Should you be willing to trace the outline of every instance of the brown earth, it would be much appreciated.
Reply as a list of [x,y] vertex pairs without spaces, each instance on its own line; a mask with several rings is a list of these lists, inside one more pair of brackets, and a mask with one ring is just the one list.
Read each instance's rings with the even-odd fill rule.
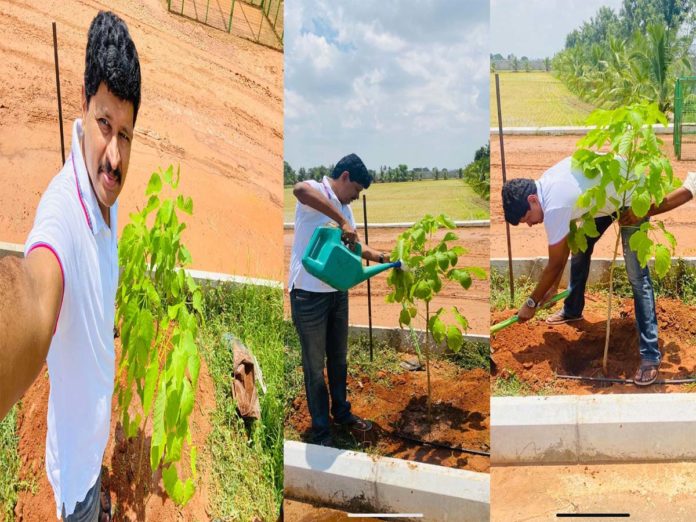
[[[504,143],[507,179],[523,177],[538,179],[543,172],[562,159],[571,155],[580,136],[504,136]],[[505,223],[503,217],[500,192],[502,187],[502,172],[499,137],[491,134],[491,239],[490,254],[491,258],[507,258],[507,253]],[[677,241],[676,254],[681,257],[696,256],[696,233],[693,228],[695,203],[689,202],[681,207],[657,217],[664,222],[668,230],[676,236]],[[510,228],[512,257],[539,257],[548,255],[546,236],[543,224],[530,228],[524,225]],[[696,144],[683,145],[682,161],[678,161],[674,155],[672,136],[661,136],[664,142],[663,148],[669,157],[676,176],[684,180],[688,171],[696,171]],[[613,252],[615,235],[609,230],[595,246],[594,256],[600,258],[611,258]]]
[[[692,522],[696,511],[696,462],[657,462],[592,465],[554,466],[516,466],[491,468],[491,522],[525,521],[534,522],[558,520],[556,513],[596,513],[628,513],[631,520],[646,522],[661,520],[673,522]],[[608,517],[604,520],[624,520],[617,517]],[[594,520],[589,517],[578,517],[579,520]]]
[[[508,327],[491,338],[493,356],[492,378],[506,377],[513,373],[536,393],[564,394],[686,392],[694,389],[693,385],[656,385],[640,387],[630,384],[610,384],[558,379],[556,375],[603,376],[602,367],[606,322],[606,297],[589,294],[583,320],[556,326],[547,325],[541,318]],[[680,379],[694,377],[696,373],[696,325],[693,320],[696,309],[673,299],[659,298],[656,304],[658,323],[659,346],[663,356],[659,379]],[[613,306],[607,377],[631,380],[640,362],[632,299],[616,300]],[[510,317],[515,311],[493,312],[491,322],[496,323]]]
[[4,0],[0,2],[0,78],[0,169],[4,188],[0,192],[0,241],[22,244],[31,228],[39,198],[61,165],[51,22],[57,21],[64,134],[68,154],[73,120],[80,116],[80,94],[83,78],[86,37],[89,24],[99,9],[111,9],[125,20],[139,52],[143,82],[142,100],[135,131],[127,179],[119,201],[119,232],[127,224],[129,214],[145,203],[144,192],[151,172],[168,164],[181,165],[181,191],[194,199],[194,216],[188,217],[184,240],[193,255],[193,268],[204,270],[280,280],[284,269],[278,254],[282,223],[283,87],[283,54],[167,11],[166,0],[125,1],[37,2]]
[[[467,291],[456,283],[449,283],[431,303],[431,309],[456,306],[469,321],[470,329],[468,333],[487,334],[489,330],[489,281],[474,279],[471,286]],[[459,258],[458,266],[471,266],[483,268],[487,273],[489,269],[489,236],[487,228],[460,228],[456,230],[459,240],[452,243],[462,245],[468,252]],[[401,306],[397,303],[385,303],[385,297],[389,292],[386,280],[388,275],[387,271],[370,278],[373,326],[398,327],[398,319]],[[349,318],[350,324],[367,325],[369,321],[367,295],[367,283],[363,282],[350,291],[350,305]],[[391,251],[398,235],[406,229],[396,228],[369,228],[369,243],[371,247],[387,252]],[[289,267],[294,230],[286,228],[284,238],[284,266]],[[416,328],[425,328],[425,321],[417,317]],[[289,317],[289,298],[286,292],[286,313]],[[364,237],[364,230],[359,230],[360,236]]]
[[306,502],[288,499],[286,498],[283,503],[284,521],[287,522],[336,522],[368,520],[375,520],[361,517],[349,517],[347,512],[330,508],[318,506]]
[[[215,410],[215,394],[213,382],[202,359],[195,407],[191,419],[192,442],[198,449],[196,493],[184,508],[178,508],[165,493],[160,471],[154,474],[150,471],[148,446],[151,434],[150,422],[145,429],[145,451],[141,466],[138,466],[142,434],[138,434],[133,440],[125,440],[117,409],[117,396],[113,396],[111,428],[102,466],[102,486],[110,490],[112,506],[115,513],[114,521],[209,520],[208,497],[210,480],[208,464],[210,460],[206,447],[206,440],[210,431],[209,413]],[[48,481],[45,469],[45,447],[49,382],[46,366],[23,397],[18,415],[19,453],[21,462],[20,479],[33,480],[36,484],[36,492],[21,491],[15,510],[17,521],[42,522],[55,519],[56,506],[53,491]],[[120,341],[116,339],[117,358],[120,351]],[[184,455],[183,462],[188,462],[188,455]],[[185,469],[184,478],[189,476]]]
[[[489,451],[490,406],[489,375],[482,368],[466,371],[445,360],[431,361],[432,411],[432,423],[427,422],[427,384],[425,371],[405,372],[396,375],[379,372],[374,380],[364,375],[358,379],[349,376],[348,385],[348,396],[354,413],[373,422],[373,431],[368,442],[381,455],[481,472],[487,471],[489,467],[488,457],[419,444],[392,435],[396,433],[424,441],[480,451]],[[311,421],[303,391],[294,401],[286,425],[298,432],[306,439],[310,437]]]

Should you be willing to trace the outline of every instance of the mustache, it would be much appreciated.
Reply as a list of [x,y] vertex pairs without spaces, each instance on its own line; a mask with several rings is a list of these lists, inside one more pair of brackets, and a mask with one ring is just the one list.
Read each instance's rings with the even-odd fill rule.
[[113,174],[118,180],[120,183],[121,177],[121,170],[118,168],[114,169],[108,160],[107,161],[99,163],[98,169],[98,173],[103,172],[110,175]]

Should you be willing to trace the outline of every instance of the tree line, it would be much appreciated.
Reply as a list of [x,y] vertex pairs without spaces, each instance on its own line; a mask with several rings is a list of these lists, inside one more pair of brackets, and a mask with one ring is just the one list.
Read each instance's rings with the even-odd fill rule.
[[688,51],[694,40],[696,15],[696,0],[624,0],[618,13],[608,7],[601,7],[596,15],[566,35],[565,49],[557,54],[552,61],[552,68],[558,77],[573,93],[596,106],[612,108],[645,100],[656,102],[662,112],[673,111],[674,86],[677,77],[691,75],[693,68]]
[[[396,167],[386,166],[380,166],[378,170],[368,169],[376,183],[383,183],[432,180],[463,179],[464,175],[464,169],[458,169],[452,170],[445,168],[440,169],[436,167],[431,168],[425,167],[414,168],[410,169],[406,164],[400,164]],[[302,181],[311,180],[319,181],[325,176],[329,176],[333,170],[334,165],[326,166],[322,165],[309,168],[302,167],[296,170],[286,161],[284,161],[284,186],[290,186]]]

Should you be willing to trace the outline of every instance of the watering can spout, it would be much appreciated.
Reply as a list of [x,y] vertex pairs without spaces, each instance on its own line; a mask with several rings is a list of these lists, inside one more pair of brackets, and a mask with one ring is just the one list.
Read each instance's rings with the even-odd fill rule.
[[401,261],[396,262],[382,263],[380,264],[367,266],[363,268],[364,277],[363,281],[372,277],[382,272],[391,268],[401,268]]

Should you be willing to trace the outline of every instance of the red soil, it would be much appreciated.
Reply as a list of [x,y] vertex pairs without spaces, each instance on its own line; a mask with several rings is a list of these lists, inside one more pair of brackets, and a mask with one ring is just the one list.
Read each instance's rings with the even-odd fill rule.
[[[556,375],[601,376],[606,324],[606,297],[589,295],[584,313],[584,320],[557,326],[549,326],[541,319],[534,319],[527,323],[510,326],[491,338],[494,366],[492,378],[509,376],[513,372],[520,380],[529,385],[532,391],[559,394],[684,392],[693,389],[682,385],[654,385],[646,387],[557,379]],[[696,374],[696,325],[693,320],[695,309],[673,299],[660,298],[657,302],[659,345],[663,358],[658,379],[678,379],[692,377]],[[607,377],[631,380],[640,362],[632,299],[623,299],[613,306]],[[494,312],[491,321],[495,323],[512,316],[513,311]]]
[[[192,415],[191,431],[193,443],[198,449],[198,479],[194,496],[183,509],[177,507],[165,493],[160,471],[153,475],[150,471],[148,445],[151,433],[150,424],[145,429],[145,454],[138,474],[139,453],[142,436],[126,441],[120,424],[117,409],[117,396],[113,397],[111,428],[102,466],[102,485],[111,491],[112,507],[115,511],[114,521],[209,520],[208,506],[209,476],[207,463],[209,459],[206,448],[206,439],[211,430],[207,415],[215,409],[215,396],[214,385],[203,360],[202,362],[195,406]],[[52,489],[48,481],[45,469],[45,446],[49,381],[45,367],[24,396],[18,417],[19,451],[21,462],[20,479],[35,480],[37,487],[34,494],[28,491],[21,492],[15,509],[16,520],[43,522],[55,519],[56,506]],[[120,351],[120,344],[117,339],[117,355]],[[188,462],[188,456],[184,456],[183,462]]]
[[[572,154],[580,136],[504,136],[504,142],[506,165],[506,174],[508,179],[523,177],[538,179],[543,172],[562,159]],[[507,258],[506,234],[500,193],[502,186],[502,171],[499,141],[499,137],[491,135],[491,236],[490,254],[492,258]],[[677,241],[676,254],[681,257],[696,256],[696,234],[693,227],[695,203],[689,202],[681,207],[656,217],[664,222],[668,230],[675,234]],[[535,257],[548,255],[546,236],[544,226],[540,224],[531,228],[524,226],[510,227],[511,235],[511,247],[513,257]],[[661,136],[664,142],[663,149],[669,157],[676,175],[683,180],[688,171],[696,171],[696,144],[691,143],[683,146],[682,160],[678,162],[673,154],[672,136]],[[608,232],[595,246],[594,255],[599,258],[611,258],[613,251],[615,235]]]
[[[431,309],[456,306],[469,321],[470,327],[469,333],[487,334],[489,325],[489,281],[473,279],[472,285],[467,291],[456,283],[449,283],[431,303]],[[470,266],[481,267],[488,272],[489,262],[489,234],[487,228],[460,228],[455,231],[459,238],[458,244],[467,249],[468,253],[459,259],[458,266]],[[384,272],[370,279],[372,300],[372,314],[373,326],[398,327],[398,319],[401,306],[397,303],[385,303],[385,296],[390,292],[386,280],[389,272]],[[350,324],[367,325],[369,321],[367,298],[367,283],[364,282],[350,290]],[[397,236],[406,229],[390,228],[369,228],[369,244],[374,248],[388,252],[392,250]],[[284,259],[286,270],[289,265],[293,238],[293,229],[286,229],[284,240],[285,254]],[[419,319],[416,323],[418,328],[425,328],[425,322]],[[289,317],[289,298],[286,293],[286,312]],[[365,234],[360,230],[361,237]]]
[[73,120],[81,115],[80,96],[84,71],[84,56],[88,26],[99,9],[111,9],[125,20],[139,52],[143,82],[142,102],[136,125],[128,173],[119,202],[119,232],[129,222],[128,214],[143,206],[145,189],[150,175],[158,166],[181,165],[181,191],[194,200],[194,215],[187,218],[188,227],[182,239],[191,252],[195,269],[281,280],[284,269],[277,249],[282,240],[283,54],[167,11],[167,2],[160,0],[96,2],[35,2],[20,0],[0,3],[0,26],[3,36],[0,48],[0,170],[3,184],[0,197],[0,241],[23,244],[32,225],[38,200],[61,165],[51,22],[57,21],[63,118],[66,146],[69,150]]
[[[428,424],[426,402],[427,394],[426,371],[404,372],[396,375],[379,372],[374,380],[364,376],[359,379],[349,377],[348,386],[349,398],[354,414],[372,420],[374,434],[371,441],[379,454],[404,459],[482,472],[488,471],[490,460],[486,457],[421,445],[390,435],[395,432],[421,440],[481,451],[489,451],[489,419],[490,409],[489,376],[486,371],[479,369],[466,371],[447,361],[437,360],[431,362],[432,406],[432,423]],[[303,391],[293,402],[293,409],[285,423],[305,437],[310,436],[311,418],[307,409],[305,396]]]

